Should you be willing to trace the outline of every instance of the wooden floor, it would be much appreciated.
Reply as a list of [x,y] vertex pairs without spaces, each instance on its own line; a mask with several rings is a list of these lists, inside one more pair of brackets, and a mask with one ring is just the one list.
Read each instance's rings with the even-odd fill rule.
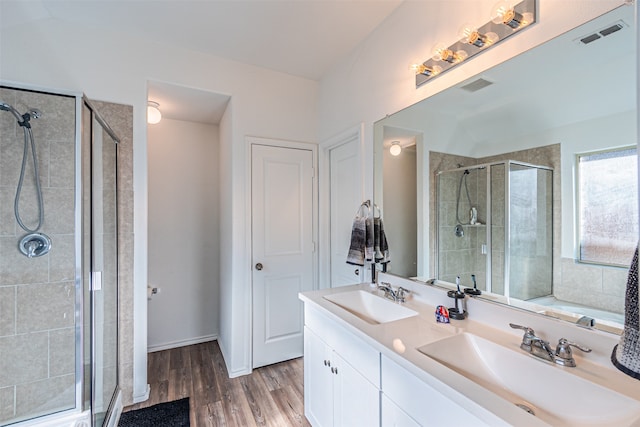
[[151,353],[148,356],[148,380],[151,388],[150,397],[147,401],[127,407],[125,411],[141,408],[186,397],[190,397],[190,419],[192,427],[221,426],[310,426],[304,416],[303,401],[303,362],[302,358],[292,360],[256,369],[250,375],[229,379],[217,341],[205,343]]

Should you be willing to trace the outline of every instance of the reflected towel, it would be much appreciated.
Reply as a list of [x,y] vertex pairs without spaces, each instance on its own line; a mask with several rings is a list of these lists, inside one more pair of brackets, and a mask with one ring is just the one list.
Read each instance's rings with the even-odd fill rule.
[[619,344],[614,347],[611,357],[612,363],[620,370],[633,378],[640,379],[640,321],[639,298],[638,265],[638,249],[637,247],[629,270],[627,282],[625,305],[625,319],[623,332],[620,338]]
[[384,229],[382,218],[378,217],[373,219],[374,235],[374,244],[375,262],[383,264],[390,262],[390,256],[388,243]]
[[366,218],[358,215],[354,219],[352,227],[351,240],[346,262],[353,265],[364,266],[365,258],[365,248],[367,241],[367,235]]

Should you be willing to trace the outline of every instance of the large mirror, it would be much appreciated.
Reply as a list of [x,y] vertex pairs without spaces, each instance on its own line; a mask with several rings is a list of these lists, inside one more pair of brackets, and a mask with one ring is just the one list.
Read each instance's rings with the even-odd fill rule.
[[[388,272],[418,280],[435,279],[449,287],[459,275],[465,288],[472,286],[472,274],[483,297],[529,309],[540,313],[614,332],[621,332],[628,265],[638,240],[637,181],[636,47],[633,6],[623,6],[474,77],[377,122],[374,127],[374,200],[381,209],[391,254]],[[588,234],[604,228],[593,217],[598,205],[616,204],[592,184],[605,181],[615,182],[617,197],[635,201],[627,206],[614,208],[620,224],[618,234],[593,237],[595,256],[588,247]],[[596,164],[598,159],[610,161],[603,175],[589,178],[587,166]]]

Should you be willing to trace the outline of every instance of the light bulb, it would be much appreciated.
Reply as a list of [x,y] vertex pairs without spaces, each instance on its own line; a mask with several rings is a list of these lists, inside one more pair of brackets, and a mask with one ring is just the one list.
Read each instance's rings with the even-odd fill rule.
[[462,43],[470,44],[480,48],[490,45],[496,42],[499,38],[498,34],[491,32],[484,34],[480,33],[477,28],[469,24],[465,24],[460,28],[458,35]]
[[432,59],[436,61],[439,61],[446,60],[445,58],[449,57],[449,55],[453,53],[442,43],[439,43],[434,46],[432,50]]
[[501,1],[492,7],[491,16],[492,21],[497,24],[504,24],[514,29],[526,25],[531,22],[531,18],[527,23],[522,15],[514,10],[514,7],[511,1]]
[[162,118],[162,115],[159,109],[159,104],[156,102],[152,101],[148,101],[147,114],[147,122],[150,124],[156,124],[160,122]]
[[442,72],[442,68],[440,66],[436,65],[430,66],[430,67],[423,64],[415,64],[411,67],[415,72],[416,74],[420,74],[424,75],[428,77],[434,76]]
[[390,154],[394,156],[398,156],[401,153],[402,149],[400,145],[399,141],[393,141],[391,146],[389,149]]
[[453,64],[460,62],[467,58],[468,56],[467,52],[463,50],[459,50],[454,52],[443,44],[437,44],[433,49],[433,55],[432,59],[438,61],[444,61]]

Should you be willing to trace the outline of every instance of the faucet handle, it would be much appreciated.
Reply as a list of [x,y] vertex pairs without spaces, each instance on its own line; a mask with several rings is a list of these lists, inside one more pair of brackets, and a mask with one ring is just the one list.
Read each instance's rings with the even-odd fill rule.
[[525,336],[529,336],[529,338],[534,337],[535,337],[535,333],[533,329],[529,327],[516,324],[512,323],[509,323],[509,326],[514,329],[520,329],[524,331],[525,331]]
[[406,295],[411,293],[411,291],[407,289],[400,286],[399,286],[396,291],[397,300],[403,303],[405,302],[405,297]]
[[558,343],[555,353],[556,359],[556,363],[565,366],[572,367],[576,366],[575,360],[572,353],[571,347],[574,347],[584,352],[588,353],[592,351],[591,349],[580,345],[570,341],[564,338],[561,338]]
[[532,328],[511,323],[509,323],[510,327],[516,329],[520,329],[524,331],[522,341],[520,347],[524,350],[530,352],[531,350],[531,346],[533,341],[543,341],[536,336],[534,331]]
[[558,343],[556,350],[556,355],[561,356],[566,352],[570,357],[571,353],[571,347],[574,347],[584,352],[588,353],[592,351],[592,349],[585,347],[573,342],[569,341],[565,338],[561,338]]

